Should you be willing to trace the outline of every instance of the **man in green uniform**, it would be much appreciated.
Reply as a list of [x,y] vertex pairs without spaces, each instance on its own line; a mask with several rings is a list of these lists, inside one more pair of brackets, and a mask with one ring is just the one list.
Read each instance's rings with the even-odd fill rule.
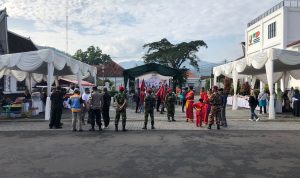
[[155,98],[152,93],[152,89],[150,87],[147,91],[148,95],[146,97],[144,101],[145,118],[144,127],[142,129],[146,130],[147,128],[148,117],[150,113],[151,121],[151,129],[155,129],[154,124],[154,114],[155,102]]
[[166,102],[165,102],[167,106],[167,111],[168,121],[171,122],[170,118],[172,118],[172,121],[177,121],[174,119],[175,109],[176,99],[176,95],[173,93],[171,88],[169,88],[168,91],[166,98]]
[[126,123],[126,112],[127,102],[127,98],[125,93],[124,91],[125,89],[122,85],[119,89],[119,93],[115,96],[116,108],[115,126],[115,131],[118,131],[118,125],[120,118],[121,114],[122,116],[122,123],[123,131],[128,131],[125,129]]
[[222,98],[220,94],[218,92],[218,88],[219,87],[215,86],[213,88],[213,93],[211,97],[210,96],[209,101],[211,105],[211,109],[209,117],[209,124],[208,129],[211,129],[212,124],[214,123],[214,118],[216,121],[218,131],[220,128],[220,109],[222,102]]

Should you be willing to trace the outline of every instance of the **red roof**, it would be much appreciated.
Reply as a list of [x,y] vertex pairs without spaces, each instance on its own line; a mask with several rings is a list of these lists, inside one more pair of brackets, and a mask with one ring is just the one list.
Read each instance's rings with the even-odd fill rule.
[[[95,66],[97,67],[97,76],[100,77],[123,77],[123,74],[124,68],[120,66],[120,65],[113,61],[110,62],[104,65],[104,69],[102,72],[102,65]],[[104,70],[104,74],[103,72]]]
[[[96,86],[94,84],[86,81],[84,81],[82,79],[81,84],[83,86]],[[64,78],[60,78],[60,80],[63,80],[70,83],[78,84],[78,81],[76,80],[71,80]]]
[[289,47],[300,44],[300,40],[296,40],[298,41],[295,41],[287,45],[287,47]]
[[191,71],[187,71],[187,78],[197,78],[197,76]]

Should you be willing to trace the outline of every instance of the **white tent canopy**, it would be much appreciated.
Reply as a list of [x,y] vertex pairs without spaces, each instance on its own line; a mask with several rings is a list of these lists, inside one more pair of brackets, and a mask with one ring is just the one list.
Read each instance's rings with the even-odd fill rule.
[[[78,82],[89,76],[96,78],[97,71],[96,67],[91,66],[87,64],[83,63],[68,56],[55,51],[50,49],[44,49],[42,50],[34,51],[19,53],[12,54],[0,55],[0,76],[11,74],[19,81],[25,80],[28,76],[30,81],[32,77],[36,82],[40,82],[43,78],[47,78],[48,88],[48,96],[47,100],[46,109],[45,119],[49,119],[50,115],[50,98],[51,86],[54,80],[54,76],[76,75]],[[81,86],[80,81],[79,84]]]
[[220,66],[214,67],[213,71],[215,79],[222,74],[229,77],[233,78],[234,90],[233,109],[237,109],[237,98],[236,94],[237,86],[237,82],[240,75],[251,76],[253,80],[251,84],[253,87],[255,79],[258,79],[269,85],[270,94],[269,115],[269,119],[275,119],[274,100],[273,88],[273,84],[281,79],[282,85],[282,90],[287,89],[288,79],[290,75],[296,79],[300,79],[300,52],[280,49],[276,49],[272,48],[267,50],[263,52],[260,52],[252,56],[236,61],[226,64]]

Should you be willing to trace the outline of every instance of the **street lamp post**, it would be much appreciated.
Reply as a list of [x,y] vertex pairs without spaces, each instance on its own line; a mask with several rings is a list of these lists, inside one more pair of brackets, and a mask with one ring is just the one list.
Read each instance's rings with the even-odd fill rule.
[[102,69],[103,79],[103,83],[105,86],[104,79],[104,65],[102,65]]

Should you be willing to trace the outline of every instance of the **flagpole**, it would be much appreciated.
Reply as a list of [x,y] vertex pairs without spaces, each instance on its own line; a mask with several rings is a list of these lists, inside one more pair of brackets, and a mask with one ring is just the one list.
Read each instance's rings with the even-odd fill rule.
[[68,0],[66,0],[66,54],[68,54]]

